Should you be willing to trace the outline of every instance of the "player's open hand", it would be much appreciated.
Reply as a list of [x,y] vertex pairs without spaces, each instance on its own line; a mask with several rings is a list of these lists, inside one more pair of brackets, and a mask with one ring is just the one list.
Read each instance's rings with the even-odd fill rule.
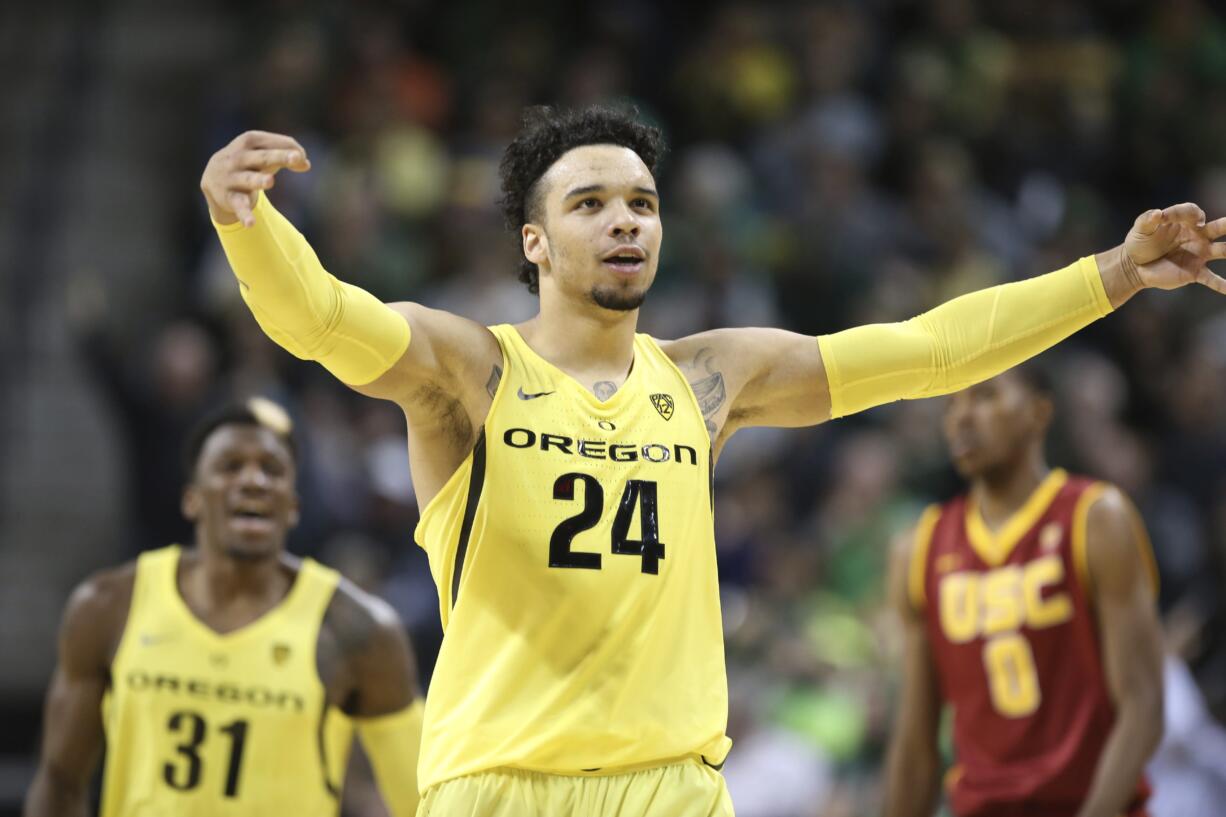
[[240,220],[245,227],[254,226],[255,220],[252,212],[258,192],[273,187],[276,173],[284,168],[303,173],[311,168],[305,149],[293,137],[261,131],[249,131],[242,134],[212,156],[206,166],[201,179],[201,189],[205,196],[211,216],[218,224],[230,224]]
[[1226,295],[1226,281],[1207,267],[1208,261],[1226,258],[1226,244],[1215,241],[1226,234],[1226,217],[1207,223],[1205,213],[1195,204],[1183,203],[1160,210],[1156,209],[1145,212],[1137,218],[1124,243],[1124,257],[1134,265],[1139,285],[1150,288],[1173,289],[1194,283],[1203,285]]

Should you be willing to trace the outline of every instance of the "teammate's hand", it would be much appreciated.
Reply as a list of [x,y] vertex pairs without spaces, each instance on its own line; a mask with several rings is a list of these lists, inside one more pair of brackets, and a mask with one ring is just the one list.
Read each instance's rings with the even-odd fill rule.
[[213,220],[220,224],[231,224],[240,220],[245,227],[254,226],[255,220],[252,211],[259,191],[274,187],[276,173],[284,167],[296,172],[305,172],[311,168],[305,149],[292,137],[261,131],[249,131],[240,135],[210,158],[203,173],[200,185]]
[[1162,289],[1174,289],[1194,282],[1203,285],[1226,295],[1226,281],[1207,267],[1208,261],[1226,258],[1226,243],[1217,243],[1216,239],[1226,235],[1226,217],[1207,223],[1205,213],[1195,204],[1183,203],[1160,210],[1156,209],[1145,212],[1137,218],[1124,243],[1124,260],[1130,262],[1139,286]]

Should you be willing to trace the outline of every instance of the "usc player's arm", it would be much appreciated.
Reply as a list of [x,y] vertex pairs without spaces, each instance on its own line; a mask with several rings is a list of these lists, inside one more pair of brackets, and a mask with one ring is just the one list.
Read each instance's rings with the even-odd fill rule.
[[390,605],[342,579],[326,613],[324,624],[330,644],[321,645],[321,664],[336,664],[335,671],[321,665],[321,675],[331,676],[331,695],[355,724],[361,745],[374,771],[379,790],[393,817],[414,817],[418,802],[417,770],[424,702],[420,693],[418,675],[406,629]]
[[930,817],[935,813],[939,792],[941,765],[937,742],[942,705],[922,609],[918,607],[911,577],[917,532],[912,531],[896,538],[892,548],[887,591],[889,602],[901,624],[903,639],[903,660],[900,699],[887,753],[884,815],[888,817]]
[[109,684],[109,668],[125,622],[134,580],[134,568],[130,566],[98,574],[81,584],[71,596],[65,608],[58,637],[58,658],[45,702],[42,739],[38,767],[24,804],[24,817],[84,817],[90,813],[89,792],[91,779],[99,761],[104,743],[101,703]]
[[1108,488],[1090,505],[1085,534],[1087,579],[1094,604],[1107,686],[1116,710],[1116,720],[1098,762],[1089,793],[1078,817],[1114,817],[1123,813],[1135,793],[1146,764],[1161,739],[1163,728],[1163,658],[1160,626],[1156,602],[1156,576],[1149,540],[1137,510],[1119,489]]

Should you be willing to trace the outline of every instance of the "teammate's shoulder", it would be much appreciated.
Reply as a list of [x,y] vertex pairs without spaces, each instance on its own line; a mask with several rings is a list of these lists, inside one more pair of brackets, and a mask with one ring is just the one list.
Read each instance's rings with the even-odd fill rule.
[[335,676],[321,668],[321,676],[336,679],[325,684],[337,683],[350,688],[341,696],[345,702],[342,708],[348,715],[363,717],[378,716],[402,710],[417,694],[417,670],[407,631],[392,607],[385,601],[342,578],[326,612],[321,635],[321,646],[325,645],[338,672]]
[[65,606],[61,622],[61,643],[69,659],[76,658],[86,663],[102,666],[108,663],[120,640],[127,618],[136,578],[136,561],[100,570],[78,584],[71,593]]
[[119,565],[101,569],[95,572],[76,585],[68,599],[65,609],[65,615],[95,616],[104,614],[115,607],[121,607],[125,612],[131,599],[137,571],[137,562],[133,560]]
[[388,602],[371,593],[364,591],[344,576],[340,576],[337,586],[324,614],[324,625],[332,632],[343,652],[349,654],[363,652],[380,644],[390,637],[404,638],[405,628],[399,616]]

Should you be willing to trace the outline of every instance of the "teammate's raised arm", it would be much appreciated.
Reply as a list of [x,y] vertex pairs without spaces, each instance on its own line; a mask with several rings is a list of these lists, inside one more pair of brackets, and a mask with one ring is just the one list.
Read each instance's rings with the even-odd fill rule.
[[1143,523],[1131,502],[1117,490],[1109,487],[1090,507],[1086,527],[1086,557],[1089,589],[1094,599],[1106,684],[1117,715],[1094,772],[1093,782],[1078,817],[1109,817],[1130,812],[1136,793],[1136,783],[1160,741],[1163,729],[1163,656],[1156,600],[1156,573]]
[[739,427],[757,425],[790,426],[814,424],[901,399],[914,399],[951,393],[1000,373],[1046,349],[1118,307],[1143,288],[1172,289],[1195,283],[1226,294],[1226,281],[1208,269],[1208,262],[1226,257],[1226,243],[1215,242],[1226,233],[1226,217],[1206,224],[1204,212],[1197,205],[1185,203],[1141,214],[1121,245],[1046,275],[969,293],[904,322],[861,326],[817,339],[772,329],[727,329],[685,338],[667,347],[683,369],[691,358],[702,357],[702,365],[692,367],[691,382],[719,371],[726,399],[715,425],[725,438]]
[[24,806],[24,817],[83,817],[90,813],[89,795],[91,779],[101,757],[104,741],[101,705],[107,688],[110,654],[127,609],[127,598],[131,589],[130,573],[126,578],[113,571],[85,582],[75,591],[66,607],[60,631],[57,662],[45,703],[42,743],[38,767]]
[[939,792],[940,766],[937,737],[942,705],[925,623],[916,606],[919,600],[914,597],[923,590],[916,586],[913,563],[917,532],[911,531],[895,540],[892,551],[887,594],[903,634],[903,654],[901,694],[887,753],[884,815],[888,817],[930,817],[934,814]]

